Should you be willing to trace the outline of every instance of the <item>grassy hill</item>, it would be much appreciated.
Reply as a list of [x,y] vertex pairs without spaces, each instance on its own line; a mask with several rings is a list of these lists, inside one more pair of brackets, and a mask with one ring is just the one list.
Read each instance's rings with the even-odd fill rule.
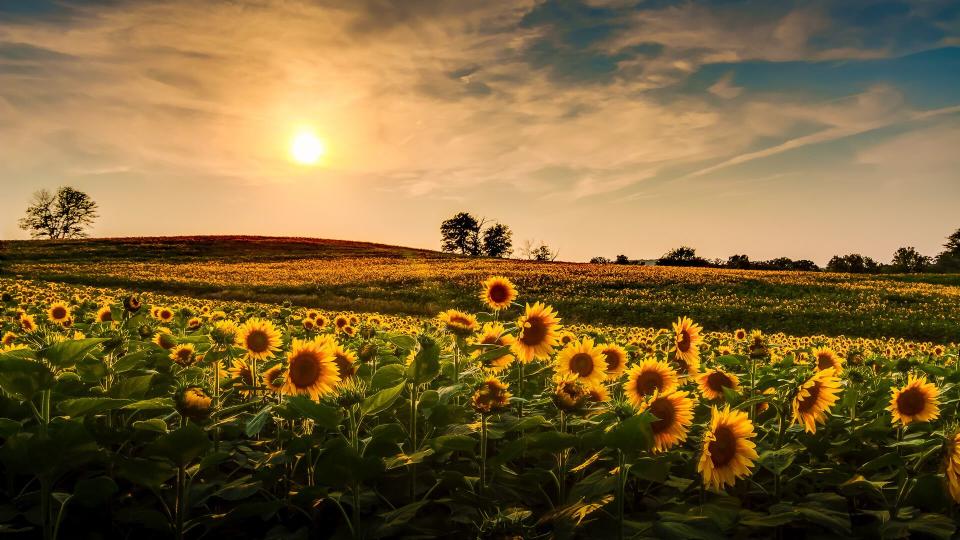
[[432,251],[359,242],[300,238],[226,236],[97,239],[54,242],[8,242],[8,273],[30,279],[114,287],[218,299],[293,303],[311,307],[430,316],[451,306],[474,311],[482,309],[475,297],[481,280],[494,273],[508,276],[521,288],[521,301],[535,297],[555,305],[567,322],[665,327],[679,315],[690,315],[712,330],[731,330],[742,327],[804,335],[815,334],[905,338],[949,342],[960,336],[960,289],[956,276],[872,276],[801,272],[779,272],[589,264],[465,258]]

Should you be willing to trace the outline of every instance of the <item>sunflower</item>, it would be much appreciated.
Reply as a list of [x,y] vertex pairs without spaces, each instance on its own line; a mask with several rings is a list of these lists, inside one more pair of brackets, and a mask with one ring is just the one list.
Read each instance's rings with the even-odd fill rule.
[[811,355],[814,360],[818,370],[822,370],[832,368],[836,374],[840,374],[843,369],[842,365],[844,361],[833,350],[824,347],[822,348],[816,348],[812,350]]
[[201,327],[202,321],[199,317],[191,317],[187,322],[187,328],[191,330],[195,330]]
[[493,310],[497,311],[508,308],[517,297],[517,291],[513,283],[505,277],[497,276],[493,276],[482,282],[483,290],[480,295],[480,299],[489,307]]
[[733,485],[737,479],[748,476],[758,456],[751,438],[756,436],[753,425],[745,411],[731,411],[728,404],[721,412],[716,406],[712,406],[712,417],[710,425],[704,434],[701,454],[697,469],[702,474],[705,485],[715,491],[719,491],[726,485]]
[[174,312],[170,308],[164,307],[155,308],[155,318],[163,322],[170,322],[174,317]]
[[357,331],[356,327],[352,325],[349,325],[342,328],[341,331],[343,333],[349,337],[352,337],[356,335]]
[[171,349],[171,352],[169,358],[178,364],[185,367],[194,363],[195,359],[195,351],[194,344],[183,344],[177,345]]
[[574,378],[581,380],[588,385],[600,384],[606,377],[605,371],[606,365],[602,351],[602,347],[595,345],[591,338],[585,338],[580,341],[575,341],[568,345],[556,356],[556,371],[558,376],[565,379]]
[[316,400],[326,394],[333,392],[336,385],[341,379],[334,356],[334,349],[325,342],[315,340],[307,341],[295,339],[287,356],[288,366],[285,382],[283,388],[283,393],[298,395],[305,394]]
[[0,339],[0,346],[8,346],[12,345],[17,336],[15,333],[8,331]]
[[511,395],[508,389],[508,384],[504,383],[495,377],[490,376],[483,380],[477,387],[471,397],[471,404],[474,410],[481,414],[489,414],[501,412],[508,408]]
[[675,445],[686,440],[687,431],[693,420],[693,410],[694,402],[685,391],[672,391],[661,393],[655,390],[650,400],[641,402],[638,408],[639,413],[649,410],[657,419],[650,425],[654,436],[654,452],[663,452]]
[[272,322],[256,318],[252,318],[245,322],[239,329],[237,344],[245,349],[250,358],[261,360],[273,357],[274,352],[278,350],[281,343],[281,334],[274,326]]
[[316,320],[319,316],[320,315],[318,311],[314,310],[308,310],[306,313],[306,318],[308,318],[312,320]]
[[50,322],[57,324],[63,324],[70,319],[70,310],[66,303],[62,302],[56,302],[51,305],[47,311],[47,315]]
[[925,376],[917,377],[911,374],[906,385],[899,389],[895,388],[891,389],[892,395],[890,406],[886,409],[892,412],[892,420],[895,425],[898,421],[904,426],[914,421],[929,421],[935,419],[939,416],[939,391],[933,383],[928,383]]
[[201,387],[195,386],[190,386],[178,393],[175,399],[176,407],[178,411],[182,416],[196,420],[203,419],[209,414],[213,399]]
[[235,379],[238,381],[233,385],[238,388],[241,395],[246,396],[252,396],[254,383],[251,367],[246,360],[241,359],[232,361],[232,366],[226,371],[231,379]]
[[547,306],[540,302],[531,305],[527,303],[524,315],[518,319],[517,324],[519,335],[513,346],[513,350],[518,359],[523,362],[529,362],[537,358],[549,358],[557,344],[557,333],[561,330],[560,321],[552,307]]
[[450,309],[439,314],[437,318],[447,331],[459,337],[464,338],[469,336],[475,332],[478,328],[478,323],[476,317],[458,310]]
[[736,391],[739,385],[739,380],[734,374],[725,372],[718,368],[714,368],[700,375],[697,379],[700,391],[704,398],[709,400],[720,399],[724,397],[723,389],[726,388]]
[[[486,323],[476,337],[470,341],[472,345],[486,345],[490,347],[481,348],[471,353],[475,359],[481,356],[490,348],[512,346],[516,339],[511,335],[505,333],[505,329],[503,325],[498,323]],[[499,357],[485,361],[483,367],[488,370],[493,372],[497,372],[501,371],[510,365],[514,360],[513,354],[505,354]]]
[[337,366],[338,372],[342,381],[354,376],[358,369],[356,362],[357,357],[355,353],[345,349],[337,343],[333,348],[333,359]]
[[349,319],[344,315],[337,315],[334,320],[334,324],[335,328],[339,331],[345,327],[349,325]]
[[315,319],[307,317],[307,318],[302,319],[301,323],[303,328],[308,331],[312,331],[316,328]]
[[627,351],[621,346],[614,344],[606,344],[601,347],[601,353],[603,354],[606,365],[606,374],[608,379],[615,379],[620,377],[625,371],[628,358]]
[[696,324],[688,317],[681,317],[677,322],[672,324],[675,336],[672,352],[676,352],[676,357],[689,364],[694,361],[699,360],[699,352],[698,345],[702,339],[701,333],[703,328]]
[[262,374],[263,381],[267,388],[273,392],[278,393],[282,390],[285,378],[285,373],[283,368],[279,363],[266,370]]
[[567,412],[574,412],[580,410],[591,397],[590,388],[580,380],[574,378],[564,379],[557,380],[557,384],[551,397],[556,407],[562,411]]
[[588,386],[587,391],[589,400],[596,403],[604,403],[610,400],[609,392],[606,386],[602,384]]
[[164,327],[159,327],[152,340],[152,342],[166,350],[172,350],[177,344],[176,338],[174,337],[169,329]]
[[639,408],[643,403],[646,397],[654,393],[667,394],[673,391],[678,386],[678,374],[665,362],[652,358],[631,367],[628,371],[628,379],[623,386],[628,399],[633,406]]
[[315,327],[318,329],[321,329],[329,325],[330,321],[322,315],[318,315],[314,320]]
[[948,441],[945,462],[945,478],[947,482],[950,495],[956,503],[960,503],[960,431],[957,431]]
[[23,331],[27,333],[31,333],[37,330],[37,326],[34,317],[25,313],[20,315],[18,321],[20,326]]
[[210,338],[217,346],[225,346],[235,344],[238,340],[240,330],[235,323],[229,320],[218,320],[214,325],[210,332]]
[[558,342],[559,346],[566,346],[573,342],[577,340],[576,334],[570,331],[560,331]]
[[747,333],[745,329],[741,328],[736,330],[735,330],[733,335],[735,340],[740,341],[742,341],[746,339],[747,335]]
[[95,321],[98,323],[107,323],[113,321],[112,312],[110,306],[102,306],[97,312],[95,316]]
[[829,410],[839,398],[840,382],[839,378],[835,376],[833,369],[828,368],[817,372],[800,387],[793,401],[793,423],[802,423],[806,432],[816,433],[816,423],[824,423]]

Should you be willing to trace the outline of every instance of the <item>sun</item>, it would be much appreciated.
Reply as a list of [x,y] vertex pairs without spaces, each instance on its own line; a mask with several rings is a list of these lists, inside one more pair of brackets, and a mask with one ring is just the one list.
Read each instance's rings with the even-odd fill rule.
[[290,149],[290,155],[295,162],[305,165],[312,165],[318,163],[321,158],[326,154],[326,146],[323,140],[316,136],[312,131],[306,130],[301,130],[292,138]]

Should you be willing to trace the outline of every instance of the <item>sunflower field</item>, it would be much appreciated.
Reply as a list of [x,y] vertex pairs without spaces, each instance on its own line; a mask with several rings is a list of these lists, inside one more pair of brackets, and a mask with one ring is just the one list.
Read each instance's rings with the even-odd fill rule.
[[703,329],[693,313],[675,313],[668,329],[564,323],[563,312],[526,294],[506,277],[488,277],[454,308],[426,318],[308,309],[291,305],[212,300],[0,278],[0,530],[14,538],[693,538],[954,538],[960,499],[960,435],[957,428],[960,373],[956,343],[834,336],[798,336],[747,328],[718,332]]

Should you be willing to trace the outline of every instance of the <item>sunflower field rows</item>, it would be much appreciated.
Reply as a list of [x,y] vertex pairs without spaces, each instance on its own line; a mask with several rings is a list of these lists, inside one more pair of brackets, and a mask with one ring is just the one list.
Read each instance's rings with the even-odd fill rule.
[[934,341],[773,333],[760,328],[705,329],[686,312],[671,313],[669,329],[564,322],[560,303],[543,303],[520,280],[482,275],[452,308],[427,317],[308,309],[285,302],[274,304],[202,299],[27,280],[0,279],[0,469],[0,528],[16,538],[195,538],[216,537],[299,538],[953,538],[960,492],[960,435],[957,428],[960,373],[957,343]]

